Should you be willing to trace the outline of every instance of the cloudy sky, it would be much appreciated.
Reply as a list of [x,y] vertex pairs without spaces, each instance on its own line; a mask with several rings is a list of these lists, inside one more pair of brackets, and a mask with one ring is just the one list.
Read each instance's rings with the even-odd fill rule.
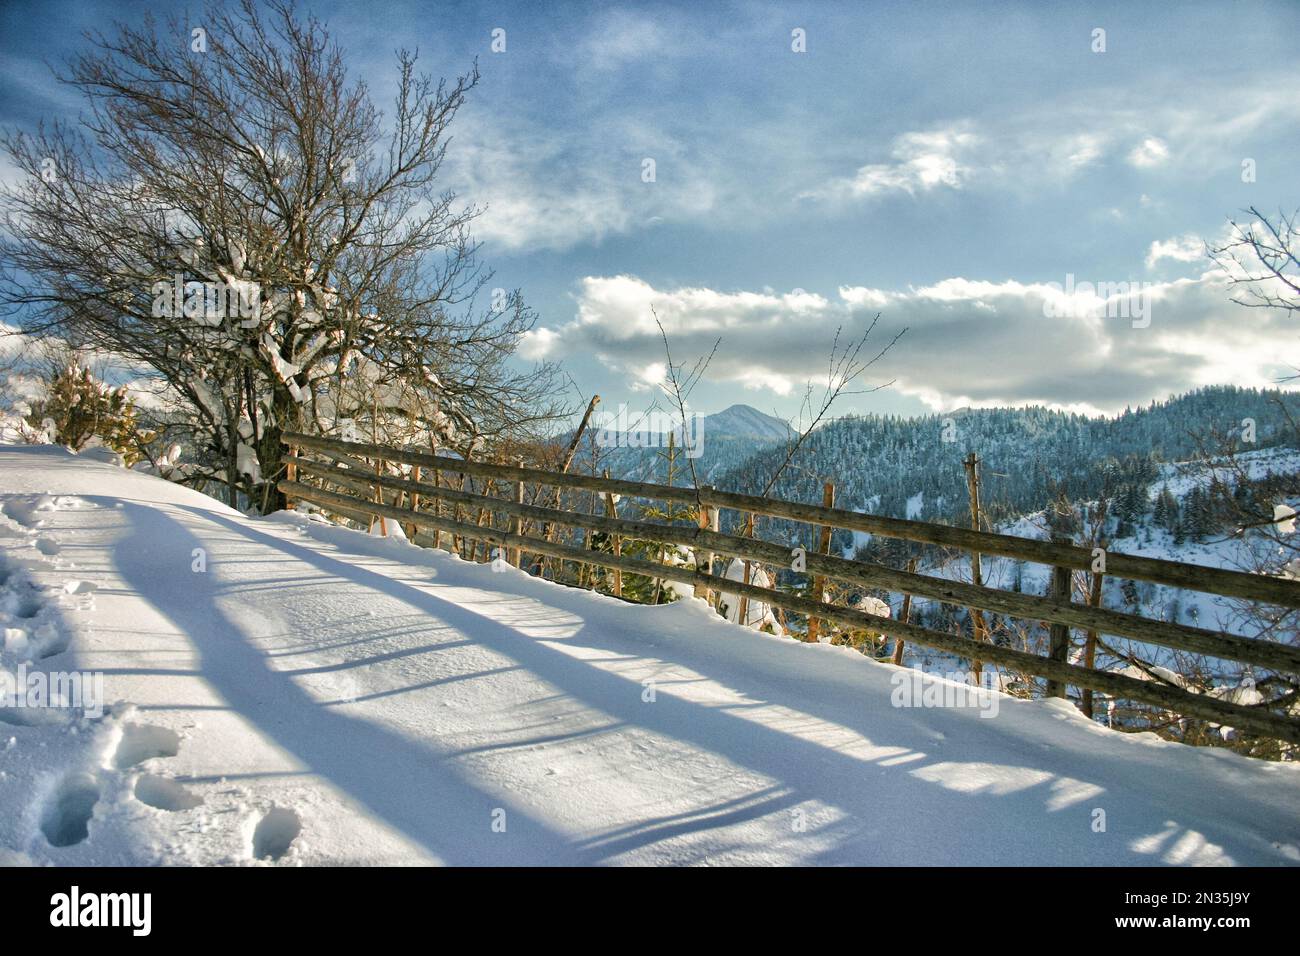
[[[908,328],[869,383],[896,380],[891,389],[857,397],[842,410],[915,413],[974,404],[1043,403],[1105,413],[1208,383],[1270,385],[1300,362],[1300,341],[1284,316],[1236,307],[1202,253],[1248,205],[1272,212],[1300,208],[1299,2],[1042,3],[522,4],[387,3],[307,3],[329,25],[381,100],[392,87],[394,49],[416,48],[428,70],[450,76],[478,61],[483,81],[459,118],[445,173],[463,200],[486,207],[476,231],[499,287],[520,288],[542,319],[525,355],[561,359],[586,392],[642,408],[651,400],[665,358],[651,308],[668,329],[676,358],[693,359],[723,341],[693,404],[705,412],[738,402],[792,416],[806,381],[823,377],[835,331],[852,338],[878,313],[877,347]],[[0,123],[24,126],[78,109],[44,66],[77,47],[80,32],[159,4],[0,2]],[[1139,294],[1116,296],[1105,309],[1085,284],[1131,283]]]

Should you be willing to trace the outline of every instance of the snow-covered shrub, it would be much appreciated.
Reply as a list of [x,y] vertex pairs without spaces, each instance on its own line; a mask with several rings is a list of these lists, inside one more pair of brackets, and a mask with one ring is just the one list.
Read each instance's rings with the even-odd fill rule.
[[54,373],[48,383],[44,397],[32,403],[25,421],[34,440],[65,445],[75,451],[102,446],[121,456],[129,466],[140,458],[138,442],[149,438],[139,433],[134,404],[124,387],[114,388],[96,379],[89,370],[74,360]]

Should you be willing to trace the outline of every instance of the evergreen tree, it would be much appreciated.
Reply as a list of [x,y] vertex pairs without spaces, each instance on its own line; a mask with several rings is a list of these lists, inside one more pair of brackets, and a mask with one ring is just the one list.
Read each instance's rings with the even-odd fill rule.
[[1193,488],[1185,500],[1185,527],[1187,535],[1193,541],[1200,542],[1213,531],[1210,505],[1207,494],[1198,486]]
[[1169,520],[1169,503],[1171,499],[1167,486],[1163,486],[1156,498],[1153,515],[1154,521],[1158,526],[1163,528],[1168,526]]

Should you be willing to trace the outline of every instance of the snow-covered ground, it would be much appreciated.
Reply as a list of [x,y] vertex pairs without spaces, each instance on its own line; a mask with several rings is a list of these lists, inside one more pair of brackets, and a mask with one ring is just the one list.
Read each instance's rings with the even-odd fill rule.
[[50,447],[0,447],[0,614],[4,668],[102,672],[108,707],[100,718],[13,706],[0,712],[0,857],[5,863],[108,864],[678,863],[929,864],[1292,864],[1300,862],[1300,768],[1107,731],[1060,702],[1020,701],[983,691],[979,707],[894,707],[896,669],[838,647],[805,645],[729,625],[693,599],[662,607],[639,607],[288,514],[253,520],[179,486]]

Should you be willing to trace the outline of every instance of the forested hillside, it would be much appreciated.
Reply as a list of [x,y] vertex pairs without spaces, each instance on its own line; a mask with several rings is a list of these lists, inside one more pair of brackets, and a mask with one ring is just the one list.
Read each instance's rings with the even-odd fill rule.
[[[962,459],[972,450],[980,457],[982,505],[990,523],[1043,509],[1056,500],[1081,501],[1105,496],[1140,503],[1165,463],[1221,453],[1231,444],[1241,451],[1272,447],[1294,439],[1287,419],[1300,413],[1300,398],[1291,392],[1215,386],[1127,411],[1114,418],[1091,417],[1036,407],[1012,409],[966,409],[949,414],[907,419],[888,415],[843,418],[810,435],[774,490],[777,497],[819,502],[824,481],[835,480],[837,505],[884,515],[960,523],[969,522],[969,501]],[[783,447],[760,449],[739,465],[713,476],[719,488],[749,492],[760,491],[784,456]]]

